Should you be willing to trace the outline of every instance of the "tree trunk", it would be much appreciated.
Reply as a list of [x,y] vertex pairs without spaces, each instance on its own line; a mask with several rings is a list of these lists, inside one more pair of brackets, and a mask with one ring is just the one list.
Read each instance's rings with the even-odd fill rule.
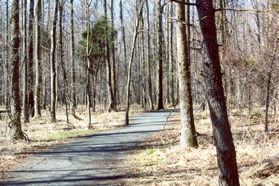
[[72,63],[71,72],[71,80],[72,96],[72,105],[73,109],[76,108],[77,104],[76,97],[76,87],[75,83],[76,79],[75,70],[75,61],[74,57],[75,53],[75,45],[74,38],[75,40],[74,31],[74,20],[73,1],[75,0],[70,0],[71,8],[70,15],[71,13],[71,55],[71,65]]
[[[180,100],[181,118],[181,126],[180,145],[183,147],[187,146],[188,147],[198,147],[197,139],[194,122],[193,107],[192,99],[191,82],[190,58],[189,48],[188,44],[188,40],[187,38],[190,33],[186,33],[186,28],[184,24],[185,22],[185,6],[180,3],[176,3],[176,8],[177,20],[179,20],[177,23],[177,57],[178,65],[179,87]],[[188,9],[187,12],[188,14]]]
[[61,0],[59,6],[59,41],[60,57],[60,61],[62,69],[63,75],[63,101],[65,105],[65,112],[67,125],[69,123],[68,110],[67,94],[68,90],[67,74],[64,61],[63,58],[64,54],[63,45],[63,19],[64,13],[63,15],[64,7],[64,0]]
[[164,109],[163,100],[163,71],[162,67],[163,59],[163,52],[162,48],[163,44],[163,39],[162,20],[162,11],[161,0],[157,0],[157,51],[157,80],[156,78],[157,84],[157,90],[156,97],[157,95],[156,104],[156,108],[157,110]]
[[51,36],[51,62],[50,66],[51,82],[51,122],[56,122],[56,63],[55,59],[56,45],[56,31],[57,23],[58,5],[59,4],[58,0],[55,0],[54,9],[53,26],[52,25]]
[[149,4],[148,0],[146,2],[146,9],[147,13],[146,17],[147,27],[147,61],[146,68],[147,72],[148,90],[149,101],[150,109],[153,110],[154,108],[153,104],[152,89],[151,75],[150,71],[151,65],[150,67],[151,57],[151,52],[150,35],[150,29],[149,12]]
[[134,32],[133,37],[133,41],[131,47],[132,47],[130,53],[129,61],[128,76],[127,82],[126,97],[126,102],[125,119],[125,125],[129,125],[129,116],[130,98],[130,92],[131,78],[132,64],[135,51],[136,44],[138,33],[138,31],[140,19],[142,15],[142,10],[145,0],[142,0],[140,5],[139,8],[139,13],[137,13],[136,23]]
[[122,0],[120,0],[119,4],[120,12],[121,29],[122,35],[123,44],[124,56],[125,69],[125,73],[128,77],[127,62],[127,54],[126,43],[125,30],[123,18],[123,9]]
[[[112,55],[111,72],[112,87],[113,97],[113,110],[115,111],[117,110],[117,106],[116,95],[117,90],[115,69],[116,67],[115,51],[115,47],[114,40],[111,45]],[[113,30],[112,34],[112,38],[113,40],[115,39],[114,28],[114,0],[111,0],[111,8],[110,6],[111,12],[111,18],[112,30]]]
[[28,44],[28,79],[29,91],[28,95],[29,109],[29,115],[31,114],[32,118],[34,115],[34,89],[33,85],[34,81],[33,70],[33,33],[34,13],[34,0],[30,0],[29,9],[29,29],[28,33],[29,37]]
[[12,139],[16,140],[20,139],[24,139],[24,135],[21,126],[20,116],[21,116],[20,96],[19,85],[19,51],[20,41],[19,20],[19,0],[13,0],[12,3],[12,14],[11,21],[12,27],[11,34],[11,49],[12,47],[11,56],[11,74],[12,78],[11,85],[11,101],[10,105],[11,109],[11,118],[10,125],[11,135]]
[[[114,102],[112,84],[111,75],[111,71],[110,56],[110,52],[109,41],[107,37],[106,42],[106,59],[105,64],[106,62],[107,79],[107,88],[108,96],[108,106],[107,110],[110,112],[115,109],[114,108],[113,104]],[[104,11],[105,17],[107,20],[107,0],[104,0]]]
[[213,136],[217,152],[218,171],[219,177],[219,185],[226,185],[235,186],[239,185],[239,180],[237,168],[236,158],[236,154],[231,131],[227,114],[224,92],[222,84],[222,77],[219,57],[218,50],[217,38],[215,20],[214,21],[215,14],[213,6],[212,0],[198,0],[196,1],[201,28],[204,38],[208,53],[209,61],[204,61],[203,65],[204,71],[205,80],[207,89],[207,96],[210,113],[213,129]]
[[90,14],[89,10],[92,0],[89,1],[91,2],[87,2],[86,6],[87,22],[87,42],[86,47],[87,61],[86,74],[87,72],[86,81],[87,79],[86,88],[87,101],[88,115],[88,129],[92,128],[91,127],[91,118],[90,101],[90,71],[89,73],[90,65],[90,60],[89,55],[90,57],[89,45],[90,29]]
[[6,76],[5,83],[5,104],[6,108],[8,108],[9,98],[9,73],[10,75],[9,70],[9,38],[9,1],[7,0],[5,4],[6,6],[5,5],[6,10],[5,15],[6,13],[5,17],[6,21],[5,22],[5,78]]
[[[171,22],[169,22],[169,42],[169,48],[168,46],[169,52],[168,50],[169,56],[169,63],[170,81],[170,102],[172,106],[175,106],[174,93],[174,66],[173,61],[174,63],[173,54],[174,53],[173,46],[173,23]],[[169,5],[169,12],[171,18],[173,15],[173,3],[172,1]]]
[[42,12],[41,7],[41,0],[39,0],[37,1],[36,10],[36,20],[35,46],[35,68],[36,72],[35,83],[34,101],[35,103],[35,117],[40,117],[41,115],[40,95],[41,83],[41,16]]
[[27,9],[27,0],[22,0],[22,39],[23,43],[22,45],[23,63],[24,67],[23,84],[23,99],[24,117],[24,123],[28,123],[29,121],[29,114],[28,97],[28,93],[29,89],[28,82],[28,73],[27,54]]

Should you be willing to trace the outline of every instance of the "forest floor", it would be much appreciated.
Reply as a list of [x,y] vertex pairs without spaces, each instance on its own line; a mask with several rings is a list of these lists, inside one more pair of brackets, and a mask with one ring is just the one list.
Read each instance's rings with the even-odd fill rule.
[[[92,113],[92,129],[88,130],[88,123],[87,110],[85,106],[79,106],[75,111],[76,117],[69,113],[69,124],[66,123],[65,110],[60,106],[57,111],[57,122],[53,124],[50,120],[50,113],[46,110],[42,110],[42,117],[37,119],[31,117],[30,123],[22,123],[22,129],[28,136],[30,140],[30,143],[23,141],[12,142],[9,140],[8,123],[6,114],[2,114],[0,118],[0,179],[4,176],[5,172],[12,168],[16,165],[24,162],[28,155],[23,152],[39,152],[56,145],[68,142],[79,136],[90,135],[92,134],[123,127],[125,115],[125,111],[113,112],[109,113],[102,108],[101,106],[97,107],[96,112]],[[138,105],[132,105],[130,115],[133,116],[145,111]],[[3,107],[0,110],[5,110]]]
[[[218,176],[216,155],[216,151],[213,143],[212,134],[212,128],[210,118],[208,113],[203,111],[198,111],[195,115],[195,122],[196,128],[200,135],[198,138],[199,144],[199,148],[195,149],[191,148],[182,148],[179,146],[180,122],[180,115],[175,115],[170,118],[166,130],[159,132],[154,135],[146,142],[141,144],[140,148],[130,154],[124,163],[125,165],[127,174],[134,175],[124,180],[127,185],[218,185]],[[264,132],[264,124],[263,120],[264,110],[260,108],[254,110],[248,118],[248,110],[232,110],[230,116],[231,126],[237,153],[237,161],[241,185],[270,185],[274,186],[279,184],[279,172],[270,174],[260,174],[256,173],[263,168],[279,153],[279,134],[278,121],[271,120],[270,125],[270,131],[267,133]]]

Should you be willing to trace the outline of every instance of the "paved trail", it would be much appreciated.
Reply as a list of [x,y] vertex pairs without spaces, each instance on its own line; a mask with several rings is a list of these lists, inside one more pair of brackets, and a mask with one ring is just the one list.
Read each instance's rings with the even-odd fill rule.
[[115,183],[117,179],[126,177],[119,171],[121,168],[121,163],[117,163],[127,155],[127,153],[136,148],[136,144],[143,141],[154,133],[162,130],[162,128],[169,111],[160,111],[158,112],[151,112],[142,114],[130,120],[131,124],[127,127],[94,135],[79,138],[73,142],[67,144],[59,145],[54,148],[35,154],[28,158],[27,162],[20,166],[15,170],[8,172],[8,176],[7,180],[0,182],[0,185],[106,185]]

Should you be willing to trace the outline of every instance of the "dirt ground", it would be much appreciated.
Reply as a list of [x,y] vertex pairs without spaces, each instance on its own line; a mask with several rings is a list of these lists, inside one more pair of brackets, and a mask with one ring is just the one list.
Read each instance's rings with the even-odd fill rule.
[[[124,163],[126,168],[127,178],[124,182],[128,185],[218,185],[218,175],[216,157],[216,153],[212,138],[212,128],[208,113],[201,111],[195,114],[196,128],[200,135],[198,138],[199,144],[199,148],[195,149],[189,148],[181,148],[179,145],[180,115],[173,116],[169,120],[167,129],[161,132],[156,134],[146,143],[141,144],[140,148],[129,155]],[[247,111],[243,110],[233,110],[230,116],[231,126],[237,153],[237,161],[241,185],[269,185],[274,186],[279,184],[279,172],[263,174],[256,173],[265,167],[279,152],[279,134],[278,123],[272,120],[270,124],[270,131],[265,134],[262,114],[257,117],[247,117]],[[260,109],[255,111],[255,115],[264,111]]]

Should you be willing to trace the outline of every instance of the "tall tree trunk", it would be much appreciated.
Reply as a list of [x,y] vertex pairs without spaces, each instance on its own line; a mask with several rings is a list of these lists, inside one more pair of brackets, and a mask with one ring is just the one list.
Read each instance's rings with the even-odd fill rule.
[[[177,20],[179,20],[177,23],[177,57],[178,65],[179,87],[180,100],[181,118],[181,126],[180,145],[184,147],[196,147],[198,146],[195,128],[194,122],[193,107],[192,99],[191,82],[190,58],[189,47],[187,38],[190,33],[186,32],[186,28],[184,24],[186,20],[185,19],[185,6],[180,3],[176,3],[176,8]],[[188,15],[188,9],[187,12]]]
[[67,74],[64,61],[63,58],[64,54],[63,45],[63,19],[64,13],[63,15],[64,9],[64,0],[61,0],[59,6],[59,39],[60,61],[63,74],[63,101],[65,105],[65,112],[67,125],[69,123],[68,110],[67,93],[68,91]]
[[157,84],[157,88],[156,97],[157,95],[156,104],[156,108],[157,110],[164,109],[163,100],[163,71],[162,67],[163,59],[163,48],[162,50],[163,39],[162,20],[162,11],[161,0],[157,0],[157,80],[156,78]]
[[20,41],[19,20],[19,11],[20,13],[19,4],[19,0],[13,0],[12,3],[12,13],[11,22],[12,26],[11,37],[11,49],[12,47],[11,56],[11,73],[12,77],[11,86],[11,118],[10,125],[11,135],[12,139],[24,139],[24,135],[21,126],[20,116],[21,116],[20,96],[19,85],[19,51]]
[[[169,52],[168,50],[169,56],[169,64],[170,82],[170,102],[173,107],[175,105],[174,96],[174,66],[173,61],[174,63],[173,55],[174,51],[173,50],[173,24],[170,20],[169,25],[169,48],[168,46]],[[169,12],[171,18],[173,15],[173,3],[172,1],[169,5]]]
[[56,47],[56,31],[57,23],[58,5],[59,4],[58,0],[55,0],[54,9],[53,26],[52,25],[51,36],[51,62],[50,66],[51,82],[51,122],[56,122],[56,63],[55,59]]
[[28,80],[29,90],[28,94],[29,110],[29,115],[30,113],[33,118],[34,114],[34,86],[33,65],[33,33],[34,13],[34,0],[30,0],[29,9],[29,20],[28,31],[29,35],[28,46]]
[[41,115],[40,95],[41,83],[41,18],[42,14],[41,5],[41,0],[39,0],[37,1],[36,10],[36,20],[35,39],[35,68],[36,72],[35,83],[34,101],[35,103],[35,117],[40,117]]
[[87,82],[86,85],[86,96],[87,100],[88,116],[88,129],[92,128],[91,127],[91,118],[90,101],[90,71],[89,73],[90,65],[90,51],[89,46],[90,28],[90,14],[89,10],[92,0],[89,1],[91,2],[87,2],[86,7],[87,25],[87,35],[86,52],[87,58],[86,77]]
[[[112,87],[113,97],[113,110],[117,111],[117,103],[116,94],[117,90],[115,69],[116,67],[115,50],[115,45],[113,41],[111,45],[112,55],[111,72]],[[114,26],[114,0],[111,0],[111,8],[110,6],[111,12],[111,18],[112,30],[113,30],[112,34],[112,38],[113,40],[115,39]]]
[[130,99],[130,93],[131,77],[132,67],[133,59],[135,51],[136,44],[138,33],[138,31],[140,19],[142,15],[142,11],[145,0],[142,0],[140,5],[139,8],[139,12],[137,12],[136,23],[134,32],[133,37],[133,41],[131,47],[130,55],[129,60],[128,77],[127,81],[126,98],[126,102],[125,119],[125,125],[129,125],[129,117]]
[[[110,40],[106,39],[106,59],[105,64],[106,62],[107,79],[107,88],[108,96],[107,94],[108,100],[108,106],[107,110],[110,112],[115,109],[114,108],[113,104],[114,102],[113,93],[111,76],[111,71],[110,56],[110,52],[109,41]],[[107,0],[104,0],[104,12],[106,20],[108,18],[107,13]]]
[[76,87],[75,83],[76,79],[75,70],[75,61],[74,57],[75,53],[75,43],[74,38],[75,40],[74,31],[74,20],[73,2],[75,0],[70,0],[71,8],[71,14],[70,12],[71,20],[71,65],[72,63],[71,72],[71,79],[72,97],[72,101],[73,109],[77,106],[76,95]]
[[6,76],[5,83],[5,102],[6,108],[8,108],[9,98],[9,73],[10,75],[9,70],[9,38],[9,1],[7,0],[5,4],[5,10],[6,8],[5,17],[6,21],[5,22],[5,78]]
[[128,77],[127,62],[127,54],[126,43],[125,30],[123,18],[123,7],[122,0],[120,0],[119,4],[120,12],[121,29],[122,35],[123,45],[124,55],[125,69],[125,73]]
[[28,73],[27,54],[27,9],[27,0],[22,0],[22,38],[23,44],[22,43],[23,63],[24,67],[23,86],[23,99],[24,117],[24,122],[27,123],[29,122],[29,114],[28,95],[29,88],[28,83]]
[[217,38],[215,20],[214,21],[215,15],[212,0],[198,0],[196,1],[201,28],[204,38],[208,53],[209,61],[204,61],[203,66],[206,85],[207,91],[207,96],[210,113],[213,129],[213,136],[217,152],[218,171],[219,177],[219,185],[226,185],[235,186],[239,185],[239,180],[237,168],[236,158],[236,154],[231,131],[227,114],[224,92],[222,84],[222,77],[219,57],[218,50]]
[[150,73],[151,64],[150,66],[151,58],[151,52],[150,35],[150,29],[149,12],[149,4],[148,0],[146,0],[146,9],[147,13],[146,17],[147,27],[147,65],[146,63],[147,69],[146,67],[147,73],[148,89],[149,103],[151,111],[152,110],[154,109],[153,103],[152,90],[151,71]]

